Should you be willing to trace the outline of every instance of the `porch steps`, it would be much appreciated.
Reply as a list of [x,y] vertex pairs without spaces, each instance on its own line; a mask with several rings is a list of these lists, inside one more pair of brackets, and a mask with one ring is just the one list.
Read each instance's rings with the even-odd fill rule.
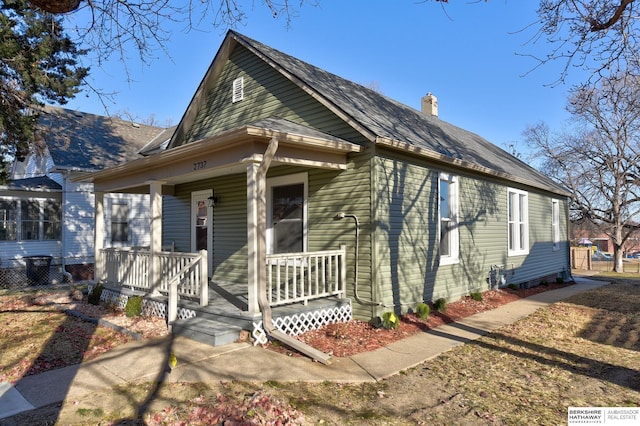
[[177,336],[182,336],[213,346],[219,346],[235,342],[240,338],[240,334],[243,329],[242,327],[224,322],[199,317],[174,321],[172,327],[172,333]]

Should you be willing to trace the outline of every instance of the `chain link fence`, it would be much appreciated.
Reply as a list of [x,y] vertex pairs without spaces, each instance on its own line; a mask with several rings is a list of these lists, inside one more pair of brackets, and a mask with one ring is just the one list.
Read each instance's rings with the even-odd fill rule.
[[63,270],[61,264],[52,264],[50,256],[33,256],[24,258],[25,265],[17,266],[0,266],[0,290],[14,290],[40,288],[46,288],[56,284],[69,283],[73,281],[71,274]]

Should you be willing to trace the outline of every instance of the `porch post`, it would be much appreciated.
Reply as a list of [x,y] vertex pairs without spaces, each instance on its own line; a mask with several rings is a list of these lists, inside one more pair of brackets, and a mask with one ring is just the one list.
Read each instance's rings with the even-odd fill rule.
[[159,181],[150,181],[150,249],[149,280],[149,288],[152,294],[156,295],[160,294],[161,274],[159,258],[156,254],[162,250],[162,186],[163,182]]
[[261,263],[258,254],[260,251],[258,246],[261,242],[258,227],[258,215],[259,211],[258,202],[258,173],[259,165],[256,163],[250,163],[247,167],[247,226],[248,285],[248,313],[259,313],[258,296],[258,287],[260,268],[266,268]]
[[101,251],[104,247],[105,230],[104,217],[104,192],[94,192],[94,225],[95,223],[94,232],[94,279],[97,283],[104,279],[104,265]]

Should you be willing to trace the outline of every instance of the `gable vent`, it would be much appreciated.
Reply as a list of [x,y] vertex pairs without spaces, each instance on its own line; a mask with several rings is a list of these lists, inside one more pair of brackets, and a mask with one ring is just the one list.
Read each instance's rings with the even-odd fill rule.
[[233,82],[232,95],[232,102],[234,103],[240,101],[242,101],[244,96],[244,86],[243,77],[238,77],[240,78],[236,78]]

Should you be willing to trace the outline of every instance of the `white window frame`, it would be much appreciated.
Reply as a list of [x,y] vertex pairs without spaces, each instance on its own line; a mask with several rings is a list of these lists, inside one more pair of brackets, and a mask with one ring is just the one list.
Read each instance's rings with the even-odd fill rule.
[[[508,188],[507,193],[507,225],[508,255],[510,256],[525,255],[529,254],[529,228],[528,205],[528,192],[513,188]],[[513,226],[513,239],[518,243],[522,241],[522,245],[512,247],[512,235],[510,231]],[[511,204],[511,194],[515,194],[518,201],[513,207]]]
[[[51,198],[38,198],[32,197],[26,198],[7,196],[1,198],[5,201],[15,203],[16,210],[15,213],[15,239],[10,239],[0,240],[0,242],[13,242],[11,243],[21,242],[28,243],[46,241],[62,241],[62,205],[59,199]],[[37,203],[38,209],[37,228],[38,238],[25,239],[23,228],[22,201]],[[57,222],[59,231],[56,239],[49,239],[45,238],[45,204],[48,202],[57,203],[60,216],[57,221],[46,221],[50,224]],[[30,221],[35,222],[35,220]]]
[[244,98],[244,81],[243,77],[239,77],[235,79],[234,78],[232,85],[232,103],[235,103],[243,100]]
[[303,173],[291,174],[267,179],[266,186],[266,213],[267,217],[266,242],[266,246],[267,254],[274,254],[274,239],[272,214],[271,213],[273,206],[273,187],[292,185],[299,184],[303,184],[303,252],[307,252],[308,248],[308,173],[304,172]]
[[[132,239],[132,230],[131,225],[132,207],[131,202],[128,200],[114,198],[109,200],[109,217],[107,235],[108,240],[112,246],[125,246],[131,243]],[[126,241],[113,241],[113,230],[114,218],[113,213],[114,205],[127,205],[127,217],[128,233]]]
[[551,213],[552,221],[552,241],[553,243],[552,250],[556,251],[560,249],[560,200],[556,199],[552,199],[552,215]]
[[459,177],[446,173],[440,173],[438,183],[438,237],[440,241],[442,222],[440,196],[441,182],[445,181],[449,183],[449,201],[448,199],[450,214],[449,220],[452,226],[448,234],[449,238],[449,249],[450,253],[447,255],[440,255],[440,265],[447,265],[459,263],[459,224],[458,220],[459,214]]

